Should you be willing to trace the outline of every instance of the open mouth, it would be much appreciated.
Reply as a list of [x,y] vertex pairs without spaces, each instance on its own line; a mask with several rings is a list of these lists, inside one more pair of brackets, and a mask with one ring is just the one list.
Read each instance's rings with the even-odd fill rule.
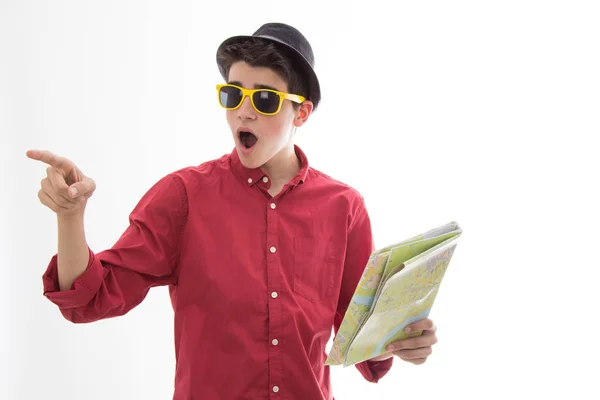
[[248,149],[252,148],[257,142],[257,138],[252,132],[246,131],[240,131],[239,135],[240,141],[245,148]]

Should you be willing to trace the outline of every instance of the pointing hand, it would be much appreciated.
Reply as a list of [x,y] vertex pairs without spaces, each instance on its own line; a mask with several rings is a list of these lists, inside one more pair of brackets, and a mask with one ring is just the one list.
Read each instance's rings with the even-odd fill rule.
[[29,150],[26,154],[28,158],[44,162],[49,165],[47,169],[47,176],[41,180],[41,188],[38,193],[38,197],[42,203],[59,215],[70,216],[79,214],[83,214],[87,200],[93,193],[96,187],[95,182],[90,178],[85,176],[73,162],[65,158],[54,154],[48,151],[33,150]]

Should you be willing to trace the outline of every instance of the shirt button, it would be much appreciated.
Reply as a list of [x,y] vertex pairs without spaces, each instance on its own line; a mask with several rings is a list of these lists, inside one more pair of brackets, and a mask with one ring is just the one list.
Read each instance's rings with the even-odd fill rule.
[[273,345],[276,346],[278,345],[278,341],[277,339],[273,339],[272,342]]
[[274,386],[272,390],[273,390],[273,392],[277,393],[279,391],[279,387],[278,386]]
[[275,299],[276,298],[278,297],[278,293],[276,292],[272,292],[271,295],[271,297]]
[[270,205],[271,209],[275,209],[276,208],[276,204],[275,203],[271,203]]
[[269,177],[263,177],[263,182],[266,183],[267,183],[269,179],[267,178]]
[[252,181],[252,178],[248,178],[248,183],[252,183],[253,179]]
[[276,252],[276,248],[275,247],[271,247],[270,250],[271,253],[275,253]]

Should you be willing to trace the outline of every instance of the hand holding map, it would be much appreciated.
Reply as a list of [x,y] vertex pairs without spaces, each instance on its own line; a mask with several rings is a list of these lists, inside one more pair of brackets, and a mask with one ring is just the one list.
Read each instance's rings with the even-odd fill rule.
[[442,279],[453,254],[462,231],[456,222],[452,222],[399,243],[377,250],[371,255],[338,331],[325,364],[349,366],[384,354],[388,344],[413,336],[418,336],[422,332],[405,333],[404,328],[410,323],[427,318],[435,300]]

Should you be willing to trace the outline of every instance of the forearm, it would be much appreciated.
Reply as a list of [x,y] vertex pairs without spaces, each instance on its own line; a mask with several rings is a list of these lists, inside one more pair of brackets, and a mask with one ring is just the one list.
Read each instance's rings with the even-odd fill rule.
[[84,225],[84,218],[83,213],[75,216],[58,216],[58,266],[57,264],[59,286],[61,291],[69,290],[74,280],[84,273],[87,268],[89,260],[89,251],[85,236]]

